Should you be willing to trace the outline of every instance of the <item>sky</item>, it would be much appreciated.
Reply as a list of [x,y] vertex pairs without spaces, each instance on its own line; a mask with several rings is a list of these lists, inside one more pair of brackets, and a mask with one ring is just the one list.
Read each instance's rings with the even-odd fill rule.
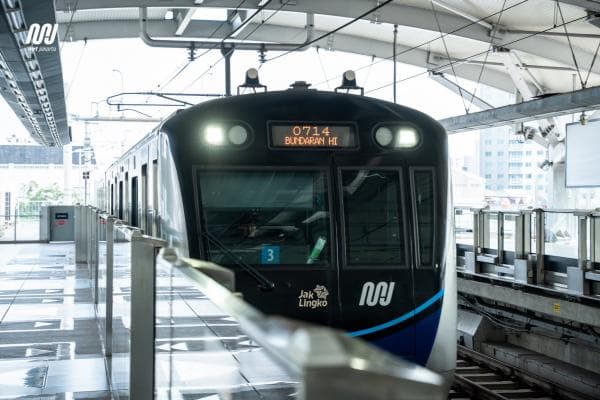
[[[224,93],[224,64],[220,51],[196,52],[201,56],[189,63],[187,49],[169,49],[148,47],[139,38],[66,42],[61,45],[61,54],[67,109],[69,116],[142,117],[146,115],[161,119],[176,111],[175,107],[130,106],[127,111],[117,111],[116,107],[107,104],[107,98],[122,92],[139,92],[160,91],[164,93]],[[305,51],[288,54],[263,64],[259,63],[257,51],[236,51],[232,58],[232,87],[234,94],[237,86],[243,82],[246,70],[251,67],[259,68],[260,81],[271,90],[284,90],[294,81],[305,80],[318,90],[331,90],[340,85],[342,73],[349,69],[356,71],[358,85],[364,87],[367,95],[393,101],[393,63],[360,55],[310,48]],[[427,77],[424,69],[398,63],[397,79],[412,77],[397,85],[397,103],[425,112],[437,119],[463,114],[465,110],[461,98]],[[85,123],[71,120],[73,144],[82,145],[85,130],[89,131],[99,164],[106,166],[153,128],[156,123],[91,122]],[[0,140],[9,136],[28,137],[27,133],[5,102],[0,99],[0,113],[5,128],[0,135]],[[475,152],[478,135],[474,133],[462,134],[451,141],[453,153],[458,156]],[[129,95],[124,101],[143,103],[158,100],[149,96]],[[475,83],[460,81],[472,90]],[[267,59],[282,53],[269,52]],[[209,98],[194,98],[203,101]]]

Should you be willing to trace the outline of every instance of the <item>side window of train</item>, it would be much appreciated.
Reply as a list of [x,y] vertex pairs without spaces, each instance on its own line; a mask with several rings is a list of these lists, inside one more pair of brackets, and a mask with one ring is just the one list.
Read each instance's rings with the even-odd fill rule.
[[401,194],[402,187],[400,170],[385,170],[375,169],[369,170],[341,169],[341,180],[343,188],[343,209],[345,233],[345,241],[347,262],[349,266],[406,266],[405,241]]
[[412,201],[416,219],[415,223],[416,227],[417,250],[417,266],[422,267],[432,267],[434,260],[435,220],[435,197],[434,172],[433,168],[413,168],[411,173]]

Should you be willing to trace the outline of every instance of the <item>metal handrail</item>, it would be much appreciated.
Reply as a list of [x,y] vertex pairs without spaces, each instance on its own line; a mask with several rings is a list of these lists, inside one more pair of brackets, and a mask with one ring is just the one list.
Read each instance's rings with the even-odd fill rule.
[[[244,332],[267,351],[275,361],[292,374],[300,376],[300,399],[358,398],[381,399],[445,399],[447,387],[443,377],[425,368],[396,357],[358,339],[350,337],[342,331],[279,317],[268,317],[246,302],[230,289],[233,279],[231,271],[209,262],[178,257],[174,250],[166,248],[161,250],[157,259],[157,266],[178,270],[192,280],[197,289],[209,298],[217,307],[237,321]],[[221,284],[211,277],[222,273]]]

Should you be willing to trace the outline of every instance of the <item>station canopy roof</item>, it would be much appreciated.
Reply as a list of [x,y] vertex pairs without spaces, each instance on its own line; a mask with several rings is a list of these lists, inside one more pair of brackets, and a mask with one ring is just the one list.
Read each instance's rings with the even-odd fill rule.
[[[71,40],[140,37],[144,28],[149,38],[201,44],[209,42],[216,48],[233,43],[238,48],[264,45],[267,50],[283,44],[318,46],[322,48],[391,59],[393,52],[394,24],[397,30],[397,61],[425,68],[431,72],[468,79],[510,92],[515,92],[515,84],[506,63],[514,64],[535,95],[564,92],[581,88],[582,80],[587,87],[600,84],[600,61],[594,57],[600,42],[600,2],[580,0],[397,0],[392,1],[372,0],[157,0],[144,1],[123,0],[56,0],[56,17],[64,31],[69,25],[66,37]],[[144,7],[146,11],[147,26],[141,27],[140,20]],[[344,28],[329,35],[324,35],[347,24]],[[314,24],[312,34],[306,24]]]
[[[44,8],[45,12],[55,14],[45,19],[59,24],[59,39],[71,41],[122,38],[139,38],[150,46],[204,49],[227,49],[263,51],[268,55],[275,51],[293,51],[315,46],[324,49],[361,54],[381,59],[392,59],[394,53],[398,62],[425,68],[432,78],[460,93],[455,85],[460,78],[494,87],[512,93],[518,92],[524,100],[593,87],[600,83],[600,61],[598,55],[600,43],[600,2],[589,0],[277,0],[40,0],[53,6]],[[64,93],[49,94],[54,117],[58,122],[47,129],[51,134],[37,133],[38,139],[46,145],[53,140],[59,146],[68,142],[64,117]],[[32,94],[24,93],[34,115],[44,91],[34,96],[36,88],[32,87]],[[60,64],[59,56],[49,60],[40,59],[41,70],[58,71],[49,64]],[[585,107],[600,107],[600,99],[594,94],[593,104],[586,103]],[[41,131],[47,128],[42,124],[49,118],[40,114]],[[4,7],[5,15],[14,14],[14,9]],[[53,90],[62,80],[46,85]],[[13,109],[18,113],[20,109],[15,100]],[[15,38],[22,33],[18,29],[12,33]],[[484,98],[479,104],[486,109]],[[24,15],[28,24],[34,23]],[[30,123],[37,123],[33,116]]]

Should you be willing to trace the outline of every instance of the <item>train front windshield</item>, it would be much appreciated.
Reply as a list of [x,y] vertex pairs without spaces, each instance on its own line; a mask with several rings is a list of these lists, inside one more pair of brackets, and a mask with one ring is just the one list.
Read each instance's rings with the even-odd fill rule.
[[235,258],[252,265],[299,265],[314,264],[327,267],[330,263],[330,220],[327,175],[325,171],[269,170],[218,170],[202,169],[197,171],[198,201],[201,206],[201,230],[207,238],[208,258],[213,262],[224,265],[236,264]]

